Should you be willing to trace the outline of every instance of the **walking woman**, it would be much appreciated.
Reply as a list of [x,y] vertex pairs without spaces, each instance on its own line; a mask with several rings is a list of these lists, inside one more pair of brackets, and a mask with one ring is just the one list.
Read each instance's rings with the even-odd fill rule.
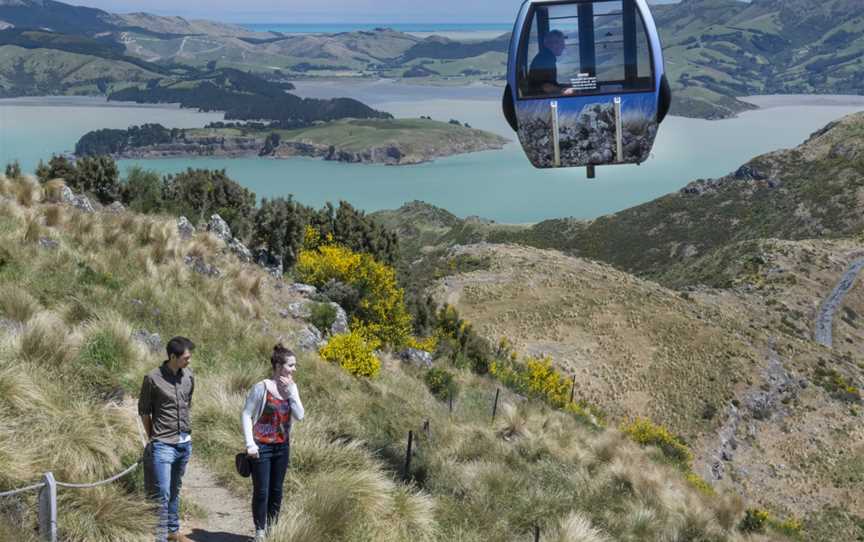
[[271,356],[272,376],[254,385],[247,397],[241,418],[247,454],[250,459],[253,484],[252,510],[256,533],[255,542],[265,540],[267,527],[277,522],[282,500],[284,478],[289,462],[289,440],[292,421],[301,421],[305,415],[293,374],[297,368],[295,354],[280,343],[275,346]]

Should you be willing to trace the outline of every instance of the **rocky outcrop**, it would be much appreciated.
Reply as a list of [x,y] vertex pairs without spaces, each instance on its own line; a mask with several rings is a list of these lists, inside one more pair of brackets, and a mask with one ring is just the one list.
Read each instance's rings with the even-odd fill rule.
[[207,226],[207,230],[215,235],[225,243],[228,250],[234,254],[242,261],[250,264],[253,260],[251,251],[238,239],[233,237],[231,229],[225,221],[217,214],[213,214]]
[[281,256],[271,254],[268,250],[260,249],[255,253],[254,258],[256,263],[274,277],[281,279],[284,273],[283,264],[283,260]]
[[408,348],[398,353],[399,358],[403,361],[409,363],[418,367],[427,369],[433,367],[433,357],[431,353],[421,350],[412,348]]
[[163,345],[161,337],[158,333],[151,333],[146,330],[138,330],[132,333],[132,339],[138,342],[147,349],[150,353],[155,355],[161,353],[163,350]]
[[195,234],[196,230],[195,226],[184,216],[179,216],[177,223],[177,227],[180,238],[184,240],[188,240],[192,238]]
[[[303,299],[289,304],[285,310],[279,313],[284,317],[291,317],[302,320],[308,320],[312,314],[312,307],[319,302],[307,299]],[[341,306],[333,302],[329,302],[328,304],[334,308],[336,315],[334,320],[329,330],[330,335],[336,334],[348,333],[349,331],[347,314]]]
[[325,343],[325,342],[321,333],[313,324],[307,324],[299,333],[296,340],[298,347],[301,351],[312,351],[316,350]]
[[193,271],[203,275],[216,278],[221,276],[222,274],[221,270],[214,265],[206,263],[204,259],[199,256],[186,256],[184,260],[187,265],[191,267]]
[[95,209],[93,205],[87,197],[83,195],[73,196],[69,204],[83,212],[90,213],[94,213]]

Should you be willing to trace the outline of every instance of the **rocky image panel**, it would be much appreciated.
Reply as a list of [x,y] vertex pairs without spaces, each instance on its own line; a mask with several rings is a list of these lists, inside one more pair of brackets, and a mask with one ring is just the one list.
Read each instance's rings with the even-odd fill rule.
[[[622,101],[622,133],[623,159],[617,163],[614,105],[607,96],[587,104],[580,98],[558,99],[560,166],[568,167],[621,163],[641,163],[649,157],[657,131],[656,112],[653,95],[623,97]],[[519,121],[518,136],[529,160],[537,168],[554,168],[554,154],[551,109],[548,101],[534,100],[518,103],[517,110]]]

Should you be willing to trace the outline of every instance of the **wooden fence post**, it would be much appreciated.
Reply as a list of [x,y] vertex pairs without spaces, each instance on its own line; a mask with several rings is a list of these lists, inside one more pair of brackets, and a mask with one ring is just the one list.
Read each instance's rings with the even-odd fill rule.
[[496,416],[498,403],[499,400],[500,388],[496,388],[496,394],[493,406],[492,417],[492,421],[493,423]]
[[570,398],[570,403],[573,403],[575,396],[576,375],[574,375],[572,379],[571,393]]
[[540,540],[540,526],[535,524],[534,529],[534,542],[539,542]]
[[413,438],[413,431],[409,431],[408,436],[408,441],[403,478],[406,481],[410,479],[410,468],[412,452]]

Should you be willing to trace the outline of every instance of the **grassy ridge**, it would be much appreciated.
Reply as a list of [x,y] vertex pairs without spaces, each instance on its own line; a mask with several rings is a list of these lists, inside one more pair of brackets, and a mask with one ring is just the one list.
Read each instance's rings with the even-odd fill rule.
[[[180,241],[172,218],[86,213],[42,202],[51,197],[29,181],[0,182],[0,287],[5,290],[0,316],[21,332],[4,332],[0,357],[0,385],[15,392],[0,395],[3,407],[30,417],[27,423],[3,423],[8,437],[0,440],[1,488],[18,487],[49,467],[69,479],[94,478],[133,458],[139,446],[132,420],[103,400],[120,389],[134,393],[143,374],[161,360],[129,337],[132,330],[143,329],[168,337],[182,332],[200,344],[192,360],[199,382],[194,410],[195,452],[234,490],[248,495],[249,483],[233,474],[232,455],[242,443],[237,419],[246,389],[267,372],[266,356],[278,336],[291,343],[302,324],[277,314],[293,297],[259,270],[240,265],[210,234],[199,233],[190,241]],[[312,354],[301,356],[298,378],[308,417],[295,428],[287,505],[275,540],[319,541],[330,540],[425,540],[500,541],[526,538],[537,523],[550,540],[673,539],[742,540],[735,528],[742,509],[734,499],[706,496],[686,482],[677,469],[626,440],[617,430],[588,427],[569,415],[505,394],[495,424],[488,419],[495,382],[456,370],[462,391],[453,414],[425,388],[421,374],[387,357],[380,377],[370,380],[356,379]],[[66,540],[144,540],[147,515],[118,513],[126,506],[141,510],[137,487],[116,485],[102,495],[68,492],[60,525]],[[420,434],[412,467],[413,485],[398,482],[409,428]],[[11,442],[41,442],[48,437],[67,453],[7,453]],[[208,278],[194,272],[182,261],[190,254],[220,267],[223,278]],[[58,426],[34,415],[44,399],[51,411],[77,422]],[[58,248],[44,248],[39,239],[56,239]],[[55,402],[72,394],[74,409]],[[29,526],[33,517],[27,513],[14,523]],[[430,421],[431,433],[419,431],[424,419]],[[53,391],[62,381],[64,394]]]

